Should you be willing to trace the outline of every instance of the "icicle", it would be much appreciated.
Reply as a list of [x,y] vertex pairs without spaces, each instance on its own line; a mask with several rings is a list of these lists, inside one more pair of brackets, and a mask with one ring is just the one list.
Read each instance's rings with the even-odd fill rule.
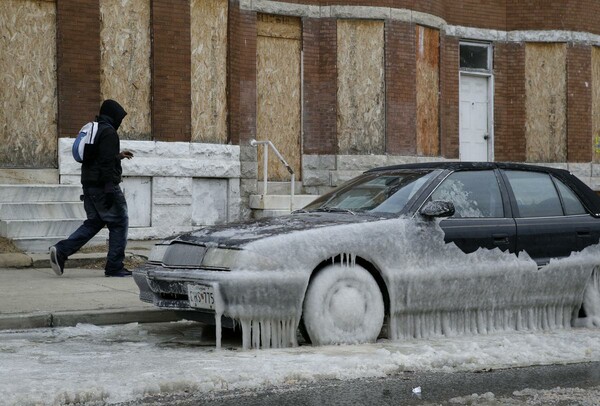
[[272,324],[270,320],[266,320],[268,321],[264,321],[262,327],[261,325],[261,330],[262,336],[261,334],[262,346],[264,348],[271,348],[271,324]]
[[221,323],[222,319],[222,314],[217,312],[216,314],[215,312],[215,323],[216,343],[216,347],[217,349],[221,349],[222,341],[222,327]]
[[251,324],[250,320],[241,320],[242,332],[242,339],[243,337],[242,344],[244,350],[249,349],[251,345]]

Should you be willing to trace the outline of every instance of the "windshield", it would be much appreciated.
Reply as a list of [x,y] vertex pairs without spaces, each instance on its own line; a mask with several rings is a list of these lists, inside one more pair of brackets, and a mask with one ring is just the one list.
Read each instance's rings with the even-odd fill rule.
[[358,212],[385,213],[398,214],[403,210],[410,199],[433,175],[433,171],[413,171],[396,171],[367,173],[343,185],[331,192],[322,196],[303,209],[307,211],[335,211]]

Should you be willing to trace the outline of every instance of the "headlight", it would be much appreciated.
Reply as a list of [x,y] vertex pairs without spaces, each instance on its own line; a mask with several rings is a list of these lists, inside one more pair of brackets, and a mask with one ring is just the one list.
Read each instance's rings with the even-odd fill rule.
[[155,245],[152,249],[150,253],[148,258],[148,262],[155,263],[162,263],[163,257],[169,246],[170,245]]
[[219,248],[209,248],[203,258],[202,263],[202,267],[216,268],[220,268],[231,269],[237,262],[240,251],[236,250]]

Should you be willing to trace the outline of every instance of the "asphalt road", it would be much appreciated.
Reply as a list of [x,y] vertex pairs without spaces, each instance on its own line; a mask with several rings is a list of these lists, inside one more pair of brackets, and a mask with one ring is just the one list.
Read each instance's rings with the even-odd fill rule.
[[[310,406],[335,405],[526,405],[600,405],[600,363],[583,363],[579,364],[541,366],[522,368],[475,372],[431,373],[404,373],[387,378],[365,379],[350,381],[328,381],[317,384],[285,389],[270,389],[266,391],[241,391],[209,396],[194,394],[148,398],[142,402],[122,404],[127,406],[140,405],[176,405],[180,406],[208,404],[218,406],[246,406],[250,405],[273,406],[287,405]],[[420,394],[415,394],[412,389],[421,388]]]

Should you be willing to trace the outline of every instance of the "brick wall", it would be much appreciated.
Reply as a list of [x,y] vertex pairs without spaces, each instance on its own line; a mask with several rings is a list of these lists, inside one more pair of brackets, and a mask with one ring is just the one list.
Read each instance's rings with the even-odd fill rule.
[[257,30],[257,17],[255,12],[240,10],[238,1],[232,1],[229,7],[228,48],[228,98],[230,141],[235,144],[247,143],[251,139],[256,138],[256,52]]
[[191,137],[191,93],[190,10],[189,1],[152,0],[151,22],[152,42],[152,127],[153,139],[165,141],[189,141]]
[[94,119],[98,113],[101,101],[100,78],[100,17],[99,0],[62,0],[57,2],[57,77],[58,99],[58,137],[75,137],[83,124]]
[[416,89],[415,28],[414,24],[395,21],[387,21],[385,29],[385,45],[386,111],[386,152],[390,154],[416,154]]
[[471,27],[485,28],[502,30],[506,30],[506,0],[461,0],[457,1],[446,2],[444,13],[440,15],[450,24]]
[[494,63],[495,83],[494,104],[495,108],[494,137],[495,161],[526,161],[525,125],[525,83],[524,79],[525,71],[525,44],[513,43],[496,43],[494,49]]
[[596,34],[600,34],[600,24],[598,18],[600,14],[600,2],[596,0],[563,1],[531,0],[525,1],[521,0],[506,0],[506,10],[507,30],[561,30],[585,32],[590,32]]
[[459,159],[459,42],[458,38],[441,35],[440,40],[441,59],[440,74],[440,125],[441,143],[440,148],[442,157],[453,159]]
[[335,19],[321,19],[305,18],[302,23],[303,27],[304,77],[303,125],[304,135],[303,152],[307,154],[335,154],[337,150],[337,126],[336,113],[337,91],[337,25]]
[[567,157],[569,162],[590,162],[592,158],[592,85],[591,62],[591,47],[570,44],[567,49],[567,151]]

